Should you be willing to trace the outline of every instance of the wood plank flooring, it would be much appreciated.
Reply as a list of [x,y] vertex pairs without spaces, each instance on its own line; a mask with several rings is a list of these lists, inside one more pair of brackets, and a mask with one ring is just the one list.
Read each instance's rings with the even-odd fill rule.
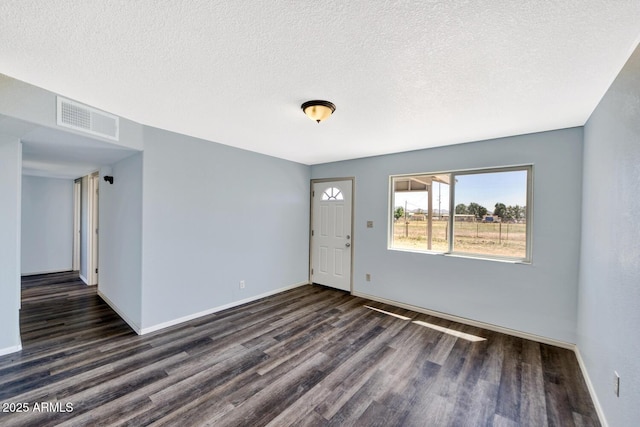
[[[571,351],[464,325],[355,297],[340,291],[312,284],[144,336],[137,336],[96,294],[95,287],[87,287],[72,272],[23,278],[21,321],[23,351],[0,357],[0,405],[0,426],[101,426],[122,425],[137,426],[347,426],[600,426],[575,357]],[[475,342],[412,322],[419,321],[486,339]],[[20,404],[26,404],[29,412],[9,413]]]

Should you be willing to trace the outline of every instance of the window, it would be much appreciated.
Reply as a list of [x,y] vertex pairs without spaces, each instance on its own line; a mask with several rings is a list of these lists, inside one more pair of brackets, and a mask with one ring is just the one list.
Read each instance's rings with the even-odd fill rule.
[[391,177],[391,204],[389,248],[393,249],[442,253],[521,261],[530,261],[530,226],[531,166],[408,175]]
[[341,190],[335,187],[331,187],[326,189],[325,189],[322,195],[322,200],[325,201],[332,201],[343,200],[344,198],[342,193]]

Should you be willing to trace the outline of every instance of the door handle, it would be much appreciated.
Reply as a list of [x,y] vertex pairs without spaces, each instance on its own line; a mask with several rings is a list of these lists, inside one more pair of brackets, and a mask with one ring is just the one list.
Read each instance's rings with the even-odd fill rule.
[[345,245],[346,247],[350,247],[351,245],[351,244],[347,242]]

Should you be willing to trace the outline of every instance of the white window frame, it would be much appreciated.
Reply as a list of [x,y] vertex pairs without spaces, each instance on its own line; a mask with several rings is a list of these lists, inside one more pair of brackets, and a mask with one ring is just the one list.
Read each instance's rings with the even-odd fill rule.
[[[390,175],[389,180],[389,191],[388,250],[422,253],[433,255],[440,255],[508,262],[530,264],[532,260],[532,235],[533,213],[533,164],[473,169],[458,170]],[[454,241],[455,229],[455,214],[450,214],[455,212],[456,201],[455,196],[455,176],[505,172],[510,171],[527,171],[525,220],[526,246],[525,257],[514,257],[477,253],[461,252],[455,251]],[[450,175],[449,197],[448,242],[448,250],[444,251],[399,248],[393,246],[394,232],[395,190],[394,179],[426,175]]]
[[[341,190],[336,187],[331,186],[323,190],[323,195],[322,193],[321,200],[324,201],[343,201],[344,197]],[[338,190],[336,194],[334,194],[334,190]],[[331,191],[331,195],[329,195],[328,191]]]

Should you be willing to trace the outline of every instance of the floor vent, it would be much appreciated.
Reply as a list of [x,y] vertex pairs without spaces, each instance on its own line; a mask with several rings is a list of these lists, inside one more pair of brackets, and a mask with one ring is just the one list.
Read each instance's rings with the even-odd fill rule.
[[119,140],[119,117],[95,109],[79,103],[61,97],[57,97],[57,125],[63,127],[117,141]]

